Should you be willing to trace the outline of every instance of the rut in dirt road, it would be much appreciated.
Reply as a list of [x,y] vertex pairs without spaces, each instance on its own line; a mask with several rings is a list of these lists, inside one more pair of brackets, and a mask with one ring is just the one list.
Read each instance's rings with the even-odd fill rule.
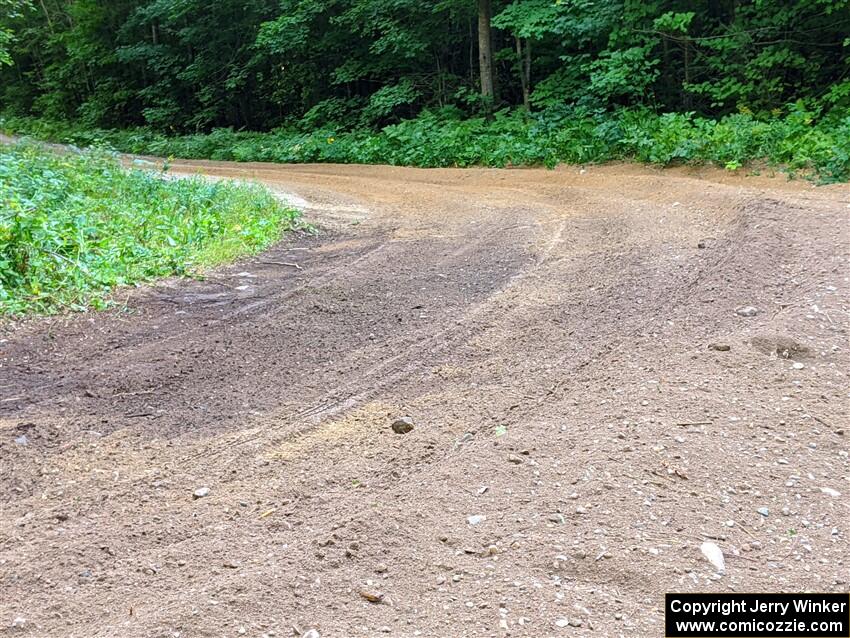
[[[847,591],[850,475],[848,468],[848,188],[815,188],[774,180],[610,166],[587,170],[420,170],[385,167],[237,165],[178,161],[173,170],[262,181],[303,206],[320,232],[292,235],[267,254],[211,273],[204,281],[169,281],[130,293],[124,310],[6,325],[0,350],[0,631],[21,617],[20,636],[298,636],[313,628],[323,636],[660,636],[664,591]],[[698,548],[710,538],[726,557],[726,575],[717,575]],[[391,425],[410,416],[413,431],[397,435]],[[735,313],[745,305],[757,309],[753,317]]]

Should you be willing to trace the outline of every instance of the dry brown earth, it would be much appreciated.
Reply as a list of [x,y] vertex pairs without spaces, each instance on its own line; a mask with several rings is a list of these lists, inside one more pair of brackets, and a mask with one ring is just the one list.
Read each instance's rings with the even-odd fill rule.
[[[424,170],[384,167],[238,165],[184,161],[173,170],[258,180],[296,198],[321,233],[293,235],[264,256],[215,271],[204,281],[176,280],[118,295],[121,307],[110,312],[6,324],[0,333],[0,635],[75,637],[294,636],[316,630],[323,638],[381,636],[661,636],[665,591],[847,591],[850,586],[850,479],[848,412],[850,357],[850,190],[773,179],[619,166],[541,170]],[[698,550],[707,539],[725,552],[727,572],[719,576]],[[390,426],[403,415],[413,418],[413,432],[397,435]],[[735,313],[745,305],[758,309],[754,317]]]

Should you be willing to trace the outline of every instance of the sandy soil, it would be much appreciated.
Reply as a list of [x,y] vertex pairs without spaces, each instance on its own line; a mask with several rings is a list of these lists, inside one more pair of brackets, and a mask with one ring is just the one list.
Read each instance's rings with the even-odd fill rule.
[[[850,189],[702,171],[665,171],[629,166],[527,170],[423,170],[383,167],[237,165],[186,161],[173,170],[264,181],[303,207],[319,234],[298,233],[261,257],[213,272],[205,281],[176,280],[118,294],[120,307],[106,313],[37,320],[0,327],[0,635],[74,637],[319,636],[661,636],[666,591],[847,591],[850,586],[850,466],[848,460]],[[707,540],[725,553],[726,571],[720,575],[699,551]],[[404,415],[413,419],[413,431],[397,435],[391,424]],[[746,305],[758,310],[753,317],[735,312]]]

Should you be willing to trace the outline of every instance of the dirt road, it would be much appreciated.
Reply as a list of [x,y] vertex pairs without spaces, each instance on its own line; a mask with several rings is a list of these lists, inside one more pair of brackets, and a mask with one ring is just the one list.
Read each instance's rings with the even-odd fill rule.
[[[102,314],[49,319],[2,327],[0,359],[0,635],[82,637],[299,636],[314,628],[323,638],[381,636],[662,636],[664,591],[847,591],[850,584],[850,463],[848,459],[850,189],[768,179],[620,166],[542,170],[422,170],[382,167],[239,165],[177,162],[173,170],[260,180],[294,197],[322,232],[292,236],[266,255],[214,272],[204,281],[173,281],[119,295],[122,308]],[[719,575],[699,550],[709,540],[725,553],[726,572]],[[390,425],[406,415],[415,429],[397,435]]]

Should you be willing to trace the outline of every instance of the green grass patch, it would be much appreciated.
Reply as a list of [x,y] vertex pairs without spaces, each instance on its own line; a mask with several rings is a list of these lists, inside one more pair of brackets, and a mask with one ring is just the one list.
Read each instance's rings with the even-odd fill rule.
[[683,164],[711,164],[735,171],[752,163],[765,164],[792,174],[801,174],[825,183],[850,180],[850,109],[835,108],[827,112],[795,102],[782,111],[760,117],[746,111],[715,120],[690,113],[657,114],[646,109],[629,109],[613,112],[563,108],[531,113],[518,110],[497,112],[492,119],[465,117],[459,110],[449,107],[436,111],[424,111],[419,117],[377,130],[347,129],[343,126],[312,129],[305,125],[262,133],[218,129],[206,134],[167,136],[146,128],[123,130],[91,130],[64,123],[14,117],[0,118],[0,129],[78,145],[104,145],[126,152],[199,159],[300,163],[317,162],[385,164],[425,167],[537,165],[552,167],[561,163],[594,163],[615,160],[633,160],[660,165]]
[[263,250],[297,222],[297,212],[284,206],[264,187],[226,182],[210,182],[200,178],[166,179],[162,173],[125,169],[113,156],[103,151],[56,153],[34,144],[0,146],[0,314],[46,313],[104,307],[113,288],[166,276],[195,274],[208,267]]

